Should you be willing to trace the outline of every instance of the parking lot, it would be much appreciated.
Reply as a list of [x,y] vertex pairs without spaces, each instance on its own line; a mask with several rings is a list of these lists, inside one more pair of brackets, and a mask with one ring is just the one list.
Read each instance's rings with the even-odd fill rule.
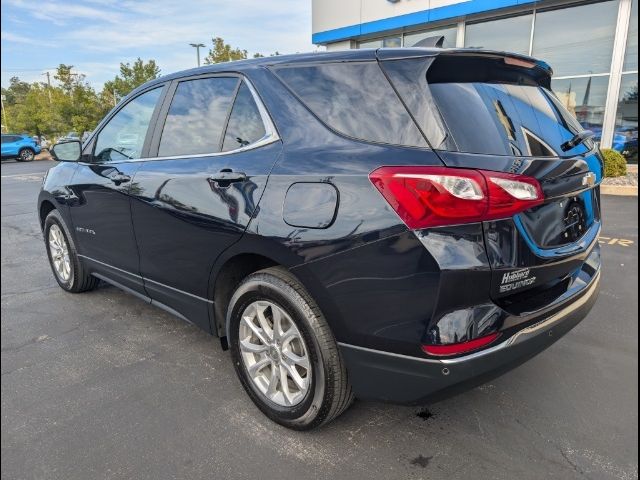
[[604,228],[602,237],[604,265],[601,297],[589,316],[563,339],[537,357],[495,381],[454,398],[421,409],[358,401],[334,423],[311,433],[292,432],[269,421],[252,404],[236,378],[228,353],[221,350],[218,341],[194,327],[108,285],[82,295],[65,294],[56,284],[48,265],[36,213],[36,198],[43,173],[53,162],[40,161],[26,164],[3,163],[1,167],[2,343],[2,477],[7,479],[192,478],[225,478],[472,479],[633,479],[638,477],[638,322],[637,313],[638,197],[603,197]]

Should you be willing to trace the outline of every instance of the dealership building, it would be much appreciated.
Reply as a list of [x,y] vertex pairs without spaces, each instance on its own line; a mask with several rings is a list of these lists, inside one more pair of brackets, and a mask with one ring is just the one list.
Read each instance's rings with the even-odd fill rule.
[[473,47],[527,54],[545,61],[554,69],[552,88],[559,98],[584,126],[595,132],[603,147],[614,147],[632,161],[637,161],[638,117],[638,0],[613,0],[588,2],[507,0],[313,0],[313,44],[326,46],[327,50],[390,47],[410,47],[426,37],[444,36],[444,47]]

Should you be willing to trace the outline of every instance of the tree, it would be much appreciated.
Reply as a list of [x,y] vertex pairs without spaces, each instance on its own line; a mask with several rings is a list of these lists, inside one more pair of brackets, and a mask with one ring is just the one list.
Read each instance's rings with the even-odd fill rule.
[[226,44],[222,38],[218,37],[212,39],[213,47],[204,59],[204,64],[212,64],[230,61],[246,59],[248,56],[247,50],[242,50],[238,48],[233,48],[228,44]]
[[129,63],[120,63],[120,73],[113,80],[105,82],[101,95],[102,99],[113,105],[121,98],[122,98],[139,86],[147,82],[156,78],[160,75],[160,69],[153,58],[145,63],[140,57],[132,65]]
[[26,82],[22,81],[17,77],[10,77],[10,86],[7,88],[2,88],[2,95],[5,95],[6,99],[5,102],[10,105],[21,102],[28,93],[30,88],[30,84]]

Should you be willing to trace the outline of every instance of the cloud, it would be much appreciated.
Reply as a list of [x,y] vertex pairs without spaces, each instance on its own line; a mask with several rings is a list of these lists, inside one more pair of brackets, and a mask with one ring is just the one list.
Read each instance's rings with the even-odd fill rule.
[[0,32],[2,42],[9,42],[25,44],[32,45],[38,45],[39,43],[38,41],[30,37],[27,37],[9,32],[5,31]]
[[19,25],[3,22],[3,44],[13,42],[12,54],[2,53],[3,69],[51,66],[62,63],[69,64],[87,75],[87,80],[98,89],[98,84],[113,77],[117,73],[120,62],[131,62],[138,57],[156,60],[164,74],[195,66],[195,53],[188,43],[201,42],[208,46],[201,55],[206,55],[211,45],[211,38],[219,36],[235,47],[248,50],[250,55],[257,52],[267,55],[276,51],[287,53],[309,51],[315,48],[311,42],[311,6],[309,0],[179,0],[89,0],[79,1],[45,0],[30,2],[23,0],[2,0],[3,16],[7,15],[39,25],[26,36]]

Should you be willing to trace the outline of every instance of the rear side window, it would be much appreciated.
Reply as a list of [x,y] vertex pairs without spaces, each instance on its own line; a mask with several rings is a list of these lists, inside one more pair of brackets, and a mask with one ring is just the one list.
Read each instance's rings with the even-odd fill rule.
[[201,79],[184,81],[179,83],[172,100],[163,129],[159,147],[158,156],[172,156],[216,153],[220,151],[221,138],[239,81],[236,77],[212,77]]
[[222,151],[229,151],[244,147],[254,143],[264,137],[266,132],[259,110],[251,93],[247,85],[243,82],[239,90],[232,109],[224,139]]
[[389,83],[376,62],[352,62],[348,63],[332,63],[307,66],[285,67],[275,71],[284,82],[319,119],[335,130],[347,136],[363,140],[381,143],[423,147],[427,146],[424,138]]

